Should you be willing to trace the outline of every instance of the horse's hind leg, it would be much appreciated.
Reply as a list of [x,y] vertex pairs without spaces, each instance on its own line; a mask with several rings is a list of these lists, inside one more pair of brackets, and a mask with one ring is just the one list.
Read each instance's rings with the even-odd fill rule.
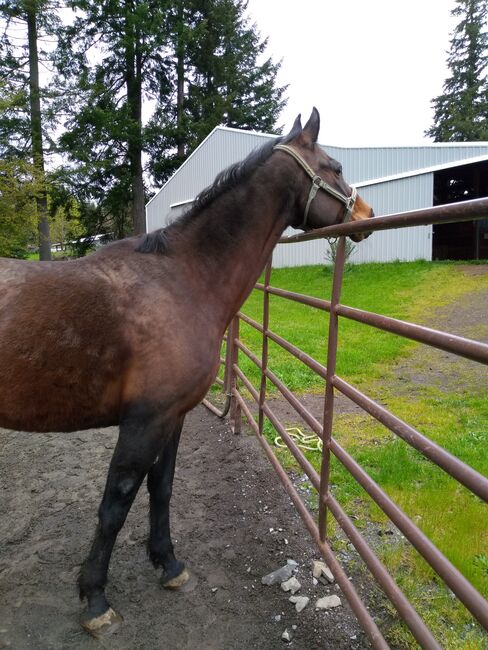
[[120,424],[120,435],[111,461],[104,494],[99,510],[99,520],[90,552],[81,569],[78,581],[80,590],[80,597],[88,599],[88,609],[82,624],[87,631],[96,636],[114,627],[122,619],[111,608],[105,596],[105,588],[109,563],[114,544],[140,486],[149,469],[161,450],[164,440],[164,429],[161,419],[147,413],[134,411]]
[[147,482],[150,498],[150,533],[148,543],[148,550],[149,556],[154,566],[163,568],[163,574],[161,579],[162,585],[168,588],[179,588],[188,581],[189,575],[185,568],[184,564],[175,558],[170,532],[170,520],[169,509],[177,454],[183,419],[179,423],[174,433],[156,462],[149,470]]

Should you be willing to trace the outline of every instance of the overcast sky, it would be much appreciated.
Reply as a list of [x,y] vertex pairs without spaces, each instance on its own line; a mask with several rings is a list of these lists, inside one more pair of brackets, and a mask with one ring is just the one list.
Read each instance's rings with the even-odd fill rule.
[[320,142],[338,146],[412,145],[430,141],[422,134],[432,123],[431,99],[440,94],[448,72],[446,61],[451,33],[458,20],[451,17],[450,12],[455,5],[454,0],[324,0],[300,0],[294,3],[283,0],[249,0],[248,12],[263,38],[269,36],[268,55],[275,61],[284,59],[278,79],[280,85],[288,84],[288,104],[280,120],[287,130],[299,112],[306,120],[314,104],[319,109],[321,116]]

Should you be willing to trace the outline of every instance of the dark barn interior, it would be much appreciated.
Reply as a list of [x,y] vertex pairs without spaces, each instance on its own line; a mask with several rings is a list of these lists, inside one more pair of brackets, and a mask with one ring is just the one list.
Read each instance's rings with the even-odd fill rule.
[[[440,224],[433,226],[433,260],[439,260],[449,259],[456,260],[465,260],[488,259],[488,219],[474,221],[470,221],[458,223]],[[477,198],[488,197],[488,160],[450,168],[434,172],[434,205],[453,203]]]

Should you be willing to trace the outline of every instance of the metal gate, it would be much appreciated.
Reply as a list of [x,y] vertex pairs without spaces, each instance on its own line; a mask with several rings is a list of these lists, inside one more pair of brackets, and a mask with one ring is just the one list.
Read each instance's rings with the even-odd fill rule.
[[[334,518],[422,648],[441,648],[436,639],[330,490],[329,474],[331,453],[341,463],[483,627],[488,628],[488,602],[354,459],[332,436],[335,391],[344,395],[358,406],[484,501],[488,501],[488,479],[448,452],[336,374],[336,365],[339,317],[353,320],[488,365],[488,345],[411,323],[346,306],[340,300],[345,261],[345,241],[347,235],[360,232],[488,218],[488,198],[376,218],[371,222],[350,223],[327,227],[308,233],[282,239],[281,243],[291,243],[326,237],[339,237],[334,269],[331,300],[323,300],[270,286],[271,260],[265,271],[264,283],[256,285],[256,289],[263,292],[263,322],[259,323],[239,311],[231,324],[227,336],[224,379],[220,381],[227,397],[226,406],[221,411],[205,399],[205,404],[222,417],[230,408],[230,419],[235,432],[240,432],[242,413],[248,421],[351,607],[375,648],[389,647],[372,616],[349,579],[327,540],[327,522],[330,515]],[[330,313],[326,367],[269,328],[269,295],[302,303]],[[268,367],[268,344],[270,340],[286,350],[325,380],[323,419],[318,421]],[[271,382],[301,417],[308,427],[322,439],[323,447],[320,473],[315,470],[272,409],[266,395],[267,381]],[[301,498],[293,482],[277,458],[263,431],[265,418],[271,423],[305,473],[318,495],[319,515],[317,522]],[[262,352],[260,359],[239,339],[239,325],[242,320],[262,334]],[[261,381],[259,387],[254,387],[239,365],[239,353],[246,355],[260,370]],[[253,398],[257,409],[254,413],[241,393],[240,383]]]

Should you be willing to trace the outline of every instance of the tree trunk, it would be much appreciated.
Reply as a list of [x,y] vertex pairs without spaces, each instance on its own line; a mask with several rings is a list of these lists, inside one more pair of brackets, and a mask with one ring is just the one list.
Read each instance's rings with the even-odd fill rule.
[[145,211],[145,197],[143,177],[142,154],[142,59],[140,37],[140,29],[131,25],[130,17],[132,13],[133,3],[129,0],[126,3],[126,77],[127,99],[131,122],[128,137],[128,153],[130,165],[132,196],[132,218],[134,234],[140,234],[146,232]]
[[183,55],[180,50],[177,57],[177,114],[176,118],[177,126],[177,155],[180,157],[184,157],[185,153],[185,148],[184,139],[181,131],[183,116],[184,92],[184,62]]
[[33,160],[38,188],[36,197],[39,239],[39,255],[41,261],[51,260],[51,247],[47,200],[42,133],[39,80],[37,41],[36,6],[35,0],[26,3],[28,34],[29,64],[30,110],[30,116]]
[[177,137],[177,156],[182,158],[185,154],[185,140],[181,131],[183,118],[184,94],[184,47],[183,38],[181,32],[183,28],[183,11],[181,3],[178,8],[177,39],[176,49],[177,69],[177,88],[176,111]]

